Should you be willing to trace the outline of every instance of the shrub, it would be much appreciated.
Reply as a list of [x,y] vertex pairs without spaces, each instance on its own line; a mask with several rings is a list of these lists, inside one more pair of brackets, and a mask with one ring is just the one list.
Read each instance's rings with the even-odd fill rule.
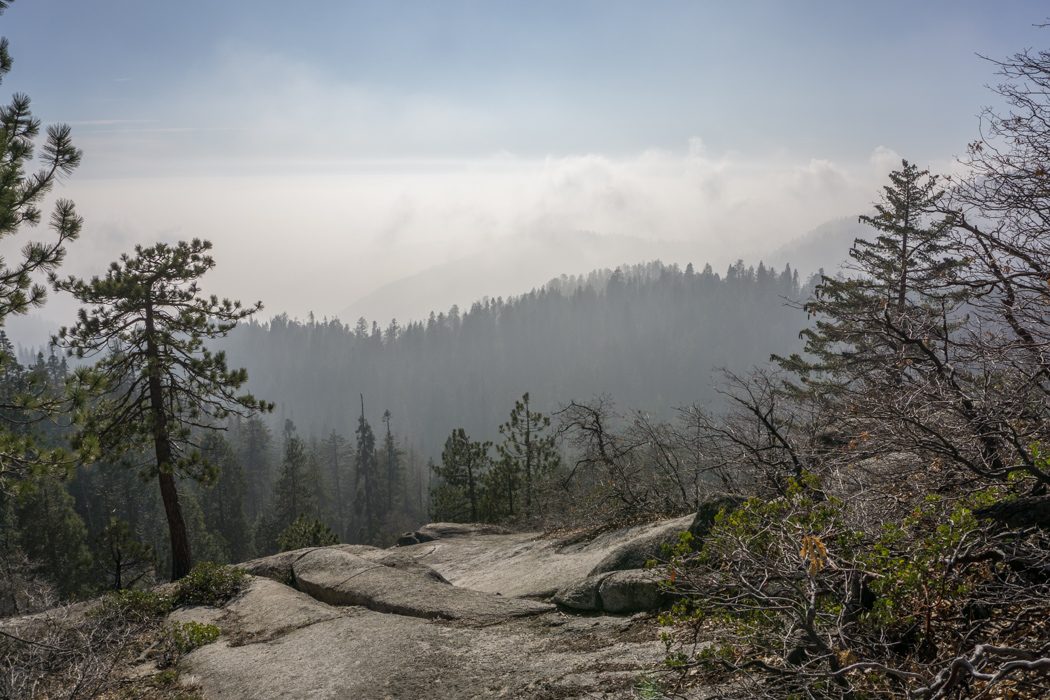
[[280,551],[289,551],[306,547],[331,545],[339,543],[339,539],[332,530],[319,520],[302,515],[287,527],[278,537],[278,544]]
[[[995,487],[953,500],[931,495],[898,522],[859,523],[848,505],[825,492],[818,480],[808,476],[791,484],[783,497],[772,500],[752,499],[733,512],[722,512],[701,546],[686,533],[673,553],[666,585],[679,599],[660,621],[675,630],[666,634],[668,667],[715,682],[729,682],[739,689],[738,697],[772,696],[873,697],[899,695],[944,697],[966,679],[951,669],[972,665],[981,679],[999,681],[1016,673],[1018,688],[1047,662],[1038,660],[1039,650],[1025,650],[1043,627],[1050,588],[1042,569],[1050,536],[1038,531],[998,532],[983,527],[972,509],[1000,501],[1007,494]],[[1038,697],[1045,688],[1030,685],[1016,697]],[[987,623],[994,614],[1014,622],[1008,627]]]
[[173,623],[165,626],[161,635],[157,663],[160,668],[171,669],[176,665],[180,657],[215,641],[221,634],[220,628],[213,624],[190,621],[182,623]]
[[194,605],[203,605],[217,607],[221,606],[238,594],[244,586],[247,579],[247,573],[240,569],[208,562],[202,562],[193,568],[189,574],[178,581],[174,597],[175,604],[179,606]]
[[168,615],[175,606],[173,598],[169,595],[149,590],[124,589],[103,596],[98,606],[91,611],[91,615],[105,620],[133,622],[143,622]]
[[191,621],[189,622],[172,624],[168,629],[168,640],[174,650],[180,655],[186,654],[200,647],[215,641],[221,633],[220,628],[213,624],[208,624]]

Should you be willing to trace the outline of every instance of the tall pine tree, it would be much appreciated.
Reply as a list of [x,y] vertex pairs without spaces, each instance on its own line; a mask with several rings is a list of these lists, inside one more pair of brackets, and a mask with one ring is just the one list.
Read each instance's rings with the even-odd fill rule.
[[62,329],[54,342],[79,358],[100,358],[91,370],[81,374],[85,384],[103,389],[106,393],[82,414],[78,444],[83,447],[94,445],[111,454],[130,453],[148,444],[154,450],[151,470],[157,477],[169,529],[173,580],[186,575],[192,566],[191,546],[180,503],[176,478],[179,474],[207,482],[214,478],[214,471],[201,457],[194,430],[213,430],[232,414],[243,414],[272,407],[239,390],[248,379],[245,370],[228,368],[225,353],[208,350],[204,341],[224,336],[240,322],[262,307],[258,304],[245,308],[238,302],[202,295],[197,280],[214,266],[210,242],[198,240],[136,248],[133,256],[126,254],[112,264],[105,276],[84,280],[73,278],[55,282],[57,288],[72,294],[83,305],[76,326]]
[[859,217],[861,221],[879,232],[874,240],[857,239],[850,252],[849,276],[823,277],[811,300],[803,308],[817,320],[802,332],[806,353],[774,358],[784,367],[798,374],[811,391],[831,397],[844,391],[852,391],[873,380],[899,382],[907,368],[929,359],[931,348],[945,344],[952,329],[951,316],[961,299],[954,275],[960,263],[953,255],[948,235],[953,218],[935,215],[938,201],[944,196],[936,177],[904,160],[901,169],[893,172],[873,215]]
[[556,446],[556,437],[550,430],[550,417],[530,409],[530,393],[526,392],[515,404],[508,421],[498,428],[504,439],[497,449],[500,456],[499,471],[502,477],[502,490],[506,495],[506,503],[509,515],[515,515],[515,500],[518,483],[523,489],[523,512],[526,517],[532,514],[536,485],[539,480],[557,470],[560,464],[560,455]]
[[359,534],[360,542],[373,543],[379,534],[381,484],[378,461],[376,453],[374,433],[365,416],[363,394],[361,400],[361,408],[356,435],[356,447],[355,496],[356,510],[361,520]]

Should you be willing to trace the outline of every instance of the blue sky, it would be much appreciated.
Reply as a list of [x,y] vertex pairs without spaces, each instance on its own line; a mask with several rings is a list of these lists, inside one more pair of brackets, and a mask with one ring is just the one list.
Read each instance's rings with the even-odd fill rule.
[[[628,153],[650,147],[677,148],[696,135],[715,149],[760,153],[774,150],[839,159],[887,143],[921,160],[956,152],[973,134],[977,110],[991,99],[982,87],[992,76],[976,52],[998,57],[1036,43],[1042,36],[1031,25],[1045,19],[1050,10],[1040,2],[358,2],[314,1],[293,4],[260,0],[160,3],[135,0],[21,0],[2,20],[18,63],[10,87],[31,91],[43,117],[75,122],[127,120],[123,128],[237,129],[252,113],[210,113],[207,103],[170,104],[170,100],[206,99],[217,75],[238,55],[313,70],[319,83],[359,90],[385,102],[384,110],[404,110],[403,100],[430,100],[487,124],[472,134],[457,134],[449,124],[431,138],[422,138],[409,128],[385,130],[382,139],[346,147],[338,157],[475,156],[501,151],[529,155],[589,152]],[[275,97],[289,97],[274,83]],[[280,112],[279,98],[266,108]]]
[[[980,108],[992,102],[993,69],[976,54],[1002,57],[1024,48],[1045,46],[1050,33],[1032,26],[1050,16],[1046,2],[596,2],[394,2],[198,0],[170,3],[129,0],[17,0],[0,20],[0,30],[11,42],[16,67],[2,88],[31,94],[38,117],[71,123],[86,162],[66,187],[84,211],[97,243],[70,265],[102,265],[133,242],[193,235],[211,236],[222,260],[248,241],[257,249],[248,271],[231,268],[217,276],[223,287],[245,298],[265,297],[272,310],[328,312],[383,284],[505,237],[584,230],[659,240],[692,240],[715,261],[769,247],[835,216],[856,214],[900,155],[943,170],[976,135]],[[308,263],[282,247],[291,230],[306,251],[325,245],[349,272],[341,286],[320,279],[263,285],[258,276],[276,277],[282,265]]]

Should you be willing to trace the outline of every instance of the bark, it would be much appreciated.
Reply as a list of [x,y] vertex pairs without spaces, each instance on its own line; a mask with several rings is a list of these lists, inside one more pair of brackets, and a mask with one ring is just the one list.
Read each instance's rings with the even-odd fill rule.
[[148,368],[150,404],[153,427],[153,437],[160,489],[169,529],[172,563],[172,581],[177,580],[188,574],[192,565],[192,557],[188,535],[179,500],[173,469],[172,451],[166,413],[164,409],[163,394],[160,375],[159,352],[156,342],[152,303],[147,300],[145,317],[146,331],[146,348]]

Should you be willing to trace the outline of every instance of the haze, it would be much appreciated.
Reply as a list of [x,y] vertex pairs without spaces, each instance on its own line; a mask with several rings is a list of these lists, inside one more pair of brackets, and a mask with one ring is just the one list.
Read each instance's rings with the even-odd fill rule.
[[[978,106],[989,102],[993,68],[976,54],[999,56],[1035,43],[1043,3],[731,3],[352,3],[320,1],[298,6],[266,1],[158,3],[62,1],[22,3],[4,19],[17,63],[5,89],[30,92],[43,123],[70,122],[85,163],[58,194],[74,199],[87,221],[84,239],[73,248],[64,273],[94,274],[135,244],[200,236],[214,241],[218,266],[204,288],[246,300],[262,299],[269,313],[407,320],[479,298],[523,292],[557,275],[649,259],[724,265],[740,257],[754,262],[820,224],[863,211],[901,155],[944,173],[976,133]],[[48,322],[68,322],[72,305],[55,298],[38,316]],[[15,341],[39,342],[22,319],[11,320]]]

